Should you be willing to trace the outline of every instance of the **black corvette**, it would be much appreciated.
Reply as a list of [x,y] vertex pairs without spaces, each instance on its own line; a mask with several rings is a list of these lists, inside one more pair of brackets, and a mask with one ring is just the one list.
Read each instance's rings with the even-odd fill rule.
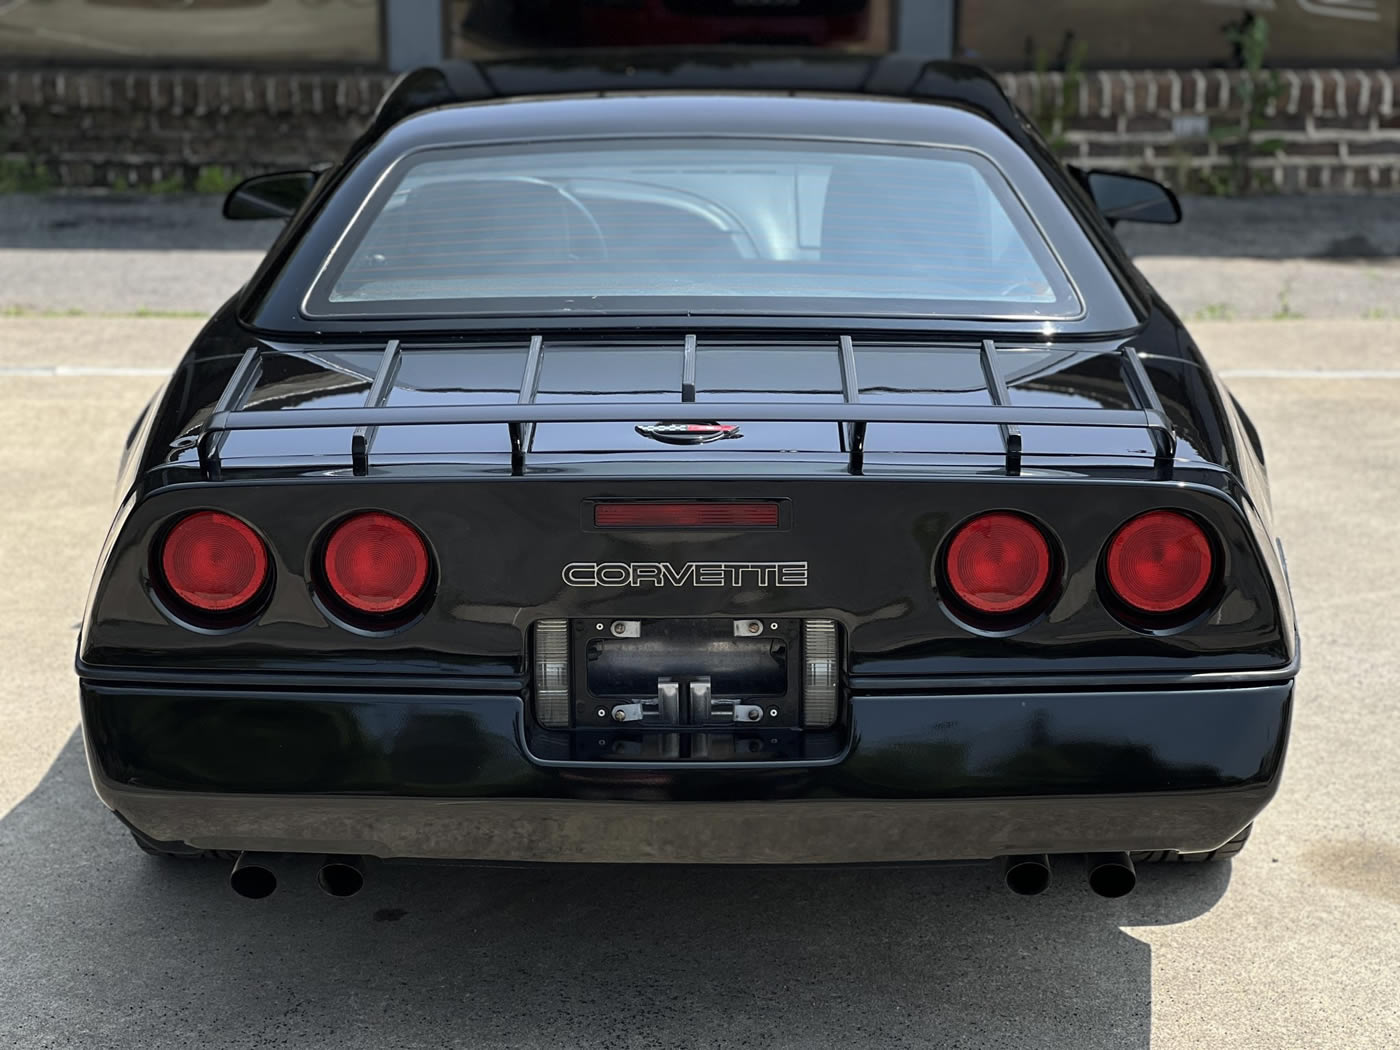
[[597,56],[451,65],[405,75],[344,161],[323,171],[258,176],[232,192],[230,218],[285,217],[286,228],[249,284],[213,317],[134,429],[122,465],[120,507],[96,569],[77,660],[87,752],[97,792],[149,853],[238,856],[233,885],[248,896],[271,892],[277,854],[324,854],[323,886],[344,894],[360,886],[360,858],[753,864],[999,860],[1014,891],[1043,890],[1052,859],[1086,858],[1092,887],[1113,896],[1133,887],[1133,859],[1208,859],[1235,853],[1280,782],[1298,657],[1294,617],[1257,434],[1179,322],[1123,254],[1110,227],[1118,220],[1177,221],[1176,199],[1148,180],[1063,167],[991,78],[972,69],[908,57]]

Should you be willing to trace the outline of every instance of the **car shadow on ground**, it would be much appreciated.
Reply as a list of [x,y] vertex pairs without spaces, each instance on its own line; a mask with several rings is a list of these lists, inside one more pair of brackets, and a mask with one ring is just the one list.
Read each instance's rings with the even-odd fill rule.
[[281,865],[279,892],[261,902],[240,899],[227,888],[227,863],[145,858],[94,798],[76,733],[39,786],[0,822],[0,970],[9,988],[0,1001],[0,1030],[16,1033],[6,1046],[184,1047],[198,1045],[411,1046],[873,1046],[1147,1048],[1152,1034],[1151,950],[1120,928],[1184,922],[1208,911],[1227,889],[1230,865],[1168,865],[1144,869],[1137,892],[1117,902],[1095,898],[1074,866],[1059,869],[1050,891],[1038,898],[1012,897],[987,865],[869,870],[771,870],[621,867],[499,868],[378,864],[360,895],[339,900],[320,893],[309,858]]
[[228,221],[221,217],[222,195],[212,194],[141,194],[49,193],[0,195],[0,249],[62,250],[265,251],[284,226],[279,222]]
[[1262,260],[1310,259],[1357,263],[1367,266],[1393,262],[1400,253],[1400,211],[1391,195],[1305,195],[1285,196],[1262,194],[1250,197],[1183,197],[1183,222],[1176,226],[1124,223],[1117,227],[1118,236],[1129,253],[1138,257],[1179,256],[1206,258],[1246,258]]

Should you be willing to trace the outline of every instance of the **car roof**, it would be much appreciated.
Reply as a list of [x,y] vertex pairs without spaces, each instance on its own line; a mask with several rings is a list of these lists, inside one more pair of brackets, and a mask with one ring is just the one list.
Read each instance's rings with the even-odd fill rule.
[[385,164],[423,149],[456,146],[619,138],[748,138],[841,141],[951,147],[977,150],[1004,166],[1009,154],[1025,154],[1025,149],[984,116],[949,104],[921,104],[899,99],[842,95],[746,93],[737,91],[694,92],[655,92],[645,90],[514,97],[508,100],[445,105],[417,113],[399,122],[371,145],[365,155]]
[[874,56],[815,51],[747,52],[730,49],[678,50],[662,48],[645,53],[589,50],[510,56],[481,61],[454,61],[414,70],[400,76],[382,100],[368,128],[352,148],[352,156],[370,147],[395,125],[423,111],[453,104],[621,93],[756,93],[765,98],[792,94],[901,99],[943,103],[978,112],[1026,147],[1031,139],[1023,119],[992,76],[977,67],[904,54]]

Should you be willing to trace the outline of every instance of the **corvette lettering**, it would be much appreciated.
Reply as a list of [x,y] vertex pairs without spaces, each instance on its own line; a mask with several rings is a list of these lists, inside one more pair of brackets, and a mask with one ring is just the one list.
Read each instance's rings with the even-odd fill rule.
[[567,564],[561,572],[564,583],[572,587],[745,587],[804,587],[808,585],[808,562],[692,562],[677,566],[670,563],[592,563],[578,562]]

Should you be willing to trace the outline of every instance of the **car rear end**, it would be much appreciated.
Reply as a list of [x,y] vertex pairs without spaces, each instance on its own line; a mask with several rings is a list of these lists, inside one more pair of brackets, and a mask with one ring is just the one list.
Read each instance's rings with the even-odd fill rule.
[[[836,114],[879,140],[910,141],[908,106],[788,98],[777,114],[795,137],[724,139],[716,129],[754,118],[751,99],[545,102],[483,108],[479,120],[553,120],[526,147],[414,146],[453,115],[418,117],[353,172],[301,237],[250,326],[227,310],[212,323],[171,384],[98,567],[78,653],[85,737],[97,792],[152,848],[498,861],[827,864],[1012,859],[1033,890],[1045,855],[1214,850],[1244,830],[1277,790],[1298,660],[1286,578],[1259,490],[1237,454],[1213,376],[1144,321],[1037,166],[978,116],[951,111],[941,147],[817,140]],[[586,137],[624,111],[654,125],[645,144]]]

